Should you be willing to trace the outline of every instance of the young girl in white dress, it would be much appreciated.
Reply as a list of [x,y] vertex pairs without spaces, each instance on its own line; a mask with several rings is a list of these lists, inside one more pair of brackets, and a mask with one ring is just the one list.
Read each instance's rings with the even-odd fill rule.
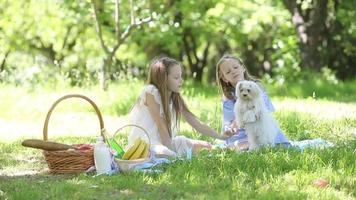
[[[142,126],[148,133],[151,140],[151,150],[159,151],[159,154],[164,154],[168,156],[186,156],[189,150],[196,154],[202,148],[211,149],[211,144],[207,142],[188,138],[178,134],[179,121],[181,116],[194,128],[199,132],[205,135],[220,139],[226,139],[227,136],[221,135],[211,128],[198,120],[195,115],[191,113],[181,96],[180,91],[182,84],[182,67],[180,63],[172,58],[162,57],[152,61],[149,70],[147,84],[143,89],[136,103],[130,113],[130,117],[131,123]],[[129,136],[129,145],[132,145],[137,137],[148,140],[146,135],[139,129],[133,128]]]

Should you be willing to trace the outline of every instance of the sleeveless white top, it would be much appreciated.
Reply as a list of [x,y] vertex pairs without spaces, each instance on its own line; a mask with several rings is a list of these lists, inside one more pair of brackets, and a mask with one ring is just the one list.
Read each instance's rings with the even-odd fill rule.
[[[150,85],[145,86],[138,99],[138,100],[131,111],[129,116],[131,123],[138,125],[144,128],[148,133],[151,140],[152,145],[157,145],[162,144],[158,128],[153,118],[152,118],[147,106],[145,105],[147,94],[151,94],[153,96],[156,103],[159,104],[160,110],[160,116],[164,118],[164,113],[162,103],[161,96],[158,90],[155,86],[150,84]],[[137,137],[141,137],[143,139],[147,137],[142,130],[137,128],[133,128],[129,136],[129,144],[133,143]],[[172,121],[172,124],[175,124],[176,115],[172,107],[172,103],[170,103],[170,109]],[[176,136],[176,127],[172,125],[172,138]]]
[[[148,109],[149,108],[145,105],[147,94],[151,94],[153,96],[156,103],[159,104],[160,110],[160,117],[164,117],[164,113],[161,96],[156,86],[150,84],[145,86],[140,95],[136,103],[130,113],[129,117],[132,124],[138,125],[142,127],[146,130],[149,135],[151,142],[152,147],[156,148],[165,149],[162,151],[171,156],[176,156],[176,152],[179,155],[185,155],[188,151],[192,149],[193,145],[192,140],[183,136],[177,136],[177,128],[175,124],[176,120],[176,114],[173,108],[172,102],[170,102],[169,109],[170,109],[172,125],[171,129],[172,131],[172,142],[173,152],[163,145],[159,132],[158,128]],[[133,127],[131,131],[128,140],[130,147],[138,137],[148,141],[146,136],[141,129]]]

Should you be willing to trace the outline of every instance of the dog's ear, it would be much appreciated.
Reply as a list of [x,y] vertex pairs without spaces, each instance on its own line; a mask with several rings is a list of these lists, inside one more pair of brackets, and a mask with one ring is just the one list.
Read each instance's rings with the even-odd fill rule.
[[243,81],[241,81],[237,84],[237,87],[240,91],[242,89]]
[[235,91],[235,95],[238,96],[239,96],[240,92],[240,91],[242,87],[243,82],[241,81],[237,83]]
[[256,97],[260,95],[261,95],[261,90],[257,83],[253,82],[252,81],[253,85],[252,83],[252,88],[254,92]]

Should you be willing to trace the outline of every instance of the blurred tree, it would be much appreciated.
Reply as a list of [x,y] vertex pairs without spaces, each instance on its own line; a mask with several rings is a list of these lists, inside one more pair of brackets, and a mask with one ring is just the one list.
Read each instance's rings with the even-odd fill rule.
[[[159,13],[157,17],[157,21],[149,24],[151,30],[149,31],[142,29],[133,36],[133,41],[137,43],[140,47],[146,51],[150,58],[161,55],[168,55],[184,62],[183,63],[188,69],[186,74],[198,82],[202,81],[204,70],[211,65],[211,55],[213,55],[213,49],[219,38],[217,37],[218,33],[213,21],[214,21],[216,17],[208,14],[208,10],[214,7],[217,1],[213,0],[205,1],[201,0],[197,1],[179,0],[177,1],[166,1],[163,5],[157,1],[153,4],[158,10],[160,7]],[[148,33],[143,37],[144,33]]]
[[207,11],[215,6],[217,1],[210,0],[205,2],[199,1],[178,1],[177,4],[179,12],[176,13],[175,21],[181,25],[181,36],[183,52],[188,64],[191,73],[197,82],[201,82],[203,77],[203,73],[208,64],[209,54],[211,51],[212,46],[216,43],[216,39],[217,33],[215,27],[208,23],[211,20],[213,20],[211,16],[207,15]]
[[330,13],[327,15],[334,15],[335,19],[334,24],[330,28],[328,40],[328,47],[326,53],[327,54],[326,58],[328,62],[328,67],[335,71],[338,78],[345,79],[356,78],[356,21],[353,19],[356,19],[356,13],[355,9],[356,5],[356,1],[352,0],[338,0],[332,4],[335,8],[335,13]]
[[137,19],[135,15],[135,9],[139,9],[134,5],[133,0],[130,0],[130,5],[129,9],[130,13],[130,22],[127,26],[123,32],[121,23],[123,22],[122,18],[122,14],[120,11],[121,3],[119,0],[115,0],[115,15],[114,19],[115,23],[115,37],[114,44],[111,48],[105,43],[102,30],[101,23],[105,23],[105,21],[101,22],[99,15],[100,11],[103,12],[104,8],[104,1],[95,0],[91,0],[92,6],[93,7],[96,26],[97,33],[99,38],[101,47],[105,54],[101,67],[100,72],[100,84],[102,89],[106,90],[107,86],[106,82],[108,79],[107,71],[111,68],[115,54],[118,49],[124,42],[134,29],[142,25],[142,24],[150,22],[152,19],[151,11],[149,9],[149,17],[142,19]]
[[[125,77],[142,76],[149,60],[156,56],[164,54],[182,61],[187,77],[207,83],[214,80],[216,62],[224,53],[231,53],[242,58],[252,74],[260,77],[265,74],[281,82],[286,81],[302,80],[299,75],[308,68],[324,71],[323,66],[332,69],[331,76],[335,72],[338,77],[343,79],[355,77],[356,73],[356,27],[356,10],[356,0],[311,0],[289,1],[260,0],[248,1],[224,0],[165,0],[148,2],[143,0],[129,1],[107,1],[91,0],[79,1],[61,0],[57,1],[49,0],[20,0],[16,1],[0,0],[0,80],[15,83],[22,83],[25,78],[46,82],[56,76],[61,76],[63,80],[73,85],[94,84],[101,80],[100,85],[106,87],[106,79],[115,80]],[[97,32],[92,27],[94,22],[97,28]],[[147,21],[147,26],[141,26]],[[307,41],[303,43],[306,35]]]
[[[229,53],[241,58],[245,63],[251,73],[260,77],[267,73],[272,74],[274,68],[280,67],[282,68],[287,67],[283,64],[279,66],[280,60],[291,60],[285,56],[292,54],[297,55],[292,43],[294,31],[292,25],[288,21],[289,13],[279,4],[269,0],[251,1],[245,1],[223,0],[216,4],[216,6],[208,11],[209,15],[215,16],[215,20],[210,20],[210,24],[213,24],[218,34],[215,36],[219,38],[216,44],[215,51],[214,64],[224,54]],[[281,53],[284,49],[289,49],[289,54]],[[216,72],[211,71],[211,78]],[[290,61],[294,62],[295,60]]]
[[[356,2],[352,0],[347,0],[343,1],[339,0],[302,0],[298,1],[292,0],[283,0],[284,4],[291,14],[292,16],[292,21],[295,26],[299,40],[299,45],[300,49],[302,66],[308,68],[320,71],[322,67],[329,67],[338,71],[339,77],[344,78],[356,75],[355,63],[355,49],[348,47],[353,43],[348,40],[355,41],[355,21],[350,21],[351,18],[355,19],[356,15],[354,9],[356,5]],[[354,51],[352,56],[349,51]],[[345,27],[346,24],[352,27]]]
[[301,53],[301,60],[304,67],[310,68],[314,68],[319,71],[323,65],[321,57],[321,50],[323,42],[325,42],[327,37],[326,35],[327,33],[326,20],[328,20],[328,11],[327,4],[328,0],[316,0],[312,1],[306,0],[299,1],[291,0],[284,0],[286,7],[290,12],[292,16],[292,21],[296,28],[298,36]]
[[[49,1],[41,1],[41,4],[37,1],[10,1],[4,0],[0,5],[2,12],[2,17],[0,21],[0,41],[1,45],[0,50],[7,59],[2,62],[4,70],[7,65],[6,70],[9,76],[12,75],[21,77],[21,73],[26,72],[25,68],[35,67],[45,73],[44,67],[52,68],[52,73],[59,72],[72,79],[73,66],[86,70],[85,61],[85,55],[89,51],[82,51],[86,48],[84,43],[91,40],[82,41],[82,37],[90,38],[90,33],[86,32],[89,25],[89,20],[86,13],[87,8],[89,4],[82,2],[79,3],[70,1],[57,2]],[[31,62],[26,61],[25,57],[32,57]],[[49,74],[42,76],[49,78],[54,77]],[[73,76],[73,81],[77,78]],[[77,62],[72,65],[73,61]]]

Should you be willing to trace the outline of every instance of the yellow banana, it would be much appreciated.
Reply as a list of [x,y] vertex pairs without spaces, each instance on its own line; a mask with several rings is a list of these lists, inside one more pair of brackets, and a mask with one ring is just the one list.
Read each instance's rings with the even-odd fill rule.
[[137,149],[129,159],[130,160],[134,160],[140,158],[140,157],[142,153],[145,149],[146,148],[146,144],[142,139],[141,142],[138,148]]
[[140,157],[141,158],[147,158],[149,154],[150,147],[149,144],[146,143],[146,146]]
[[140,145],[142,141],[140,137],[136,139],[134,143],[125,153],[122,158],[124,160],[128,160],[135,152]]

